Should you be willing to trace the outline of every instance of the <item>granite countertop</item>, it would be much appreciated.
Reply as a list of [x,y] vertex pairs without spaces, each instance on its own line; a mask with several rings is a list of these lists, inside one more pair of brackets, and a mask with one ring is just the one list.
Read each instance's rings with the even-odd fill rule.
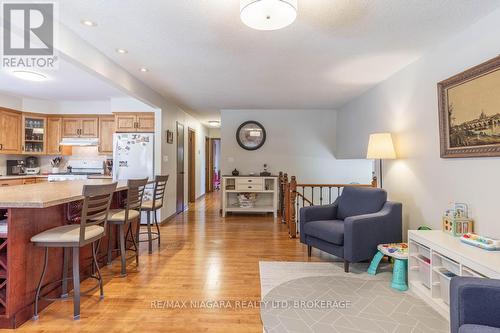
[[[112,179],[91,179],[87,180],[80,180],[56,182],[22,185],[4,187],[0,187],[0,208],[44,208],[76,201],[83,199],[82,192],[84,184],[95,185],[109,184],[112,183]],[[127,190],[126,181],[118,181],[117,191]]]

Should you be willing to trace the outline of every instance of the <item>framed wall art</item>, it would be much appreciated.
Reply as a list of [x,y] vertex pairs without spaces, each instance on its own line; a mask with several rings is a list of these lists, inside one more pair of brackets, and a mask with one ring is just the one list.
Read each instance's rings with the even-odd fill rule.
[[500,156],[500,56],[499,56],[484,63],[467,70],[448,79],[438,83],[441,158],[482,157]]

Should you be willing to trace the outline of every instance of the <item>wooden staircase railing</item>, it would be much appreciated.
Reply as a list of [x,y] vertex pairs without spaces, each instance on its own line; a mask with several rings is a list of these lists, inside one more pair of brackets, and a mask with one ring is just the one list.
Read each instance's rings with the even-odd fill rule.
[[344,187],[377,187],[377,179],[374,177],[371,184],[298,184],[295,176],[291,176],[289,181],[287,173],[280,172],[279,177],[280,191],[279,195],[280,199],[280,211],[282,218],[282,222],[287,224],[290,238],[296,238],[299,231],[298,229],[299,215],[300,208],[308,206],[332,204],[341,194]]

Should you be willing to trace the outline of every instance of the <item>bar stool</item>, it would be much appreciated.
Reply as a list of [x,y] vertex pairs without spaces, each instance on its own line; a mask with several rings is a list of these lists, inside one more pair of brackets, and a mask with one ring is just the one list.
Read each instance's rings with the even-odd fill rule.
[[[158,247],[160,247],[160,230],[157,219],[157,215],[156,213],[163,205],[164,194],[166,189],[166,185],[169,177],[169,175],[164,176],[160,175],[155,177],[152,200],[142,202],[141,211],[147,212],[147,232],[139,232],[140,225],[137,229],[137,236],[138,242],[143,242],[148,241],[148,250],[149,254],[152,254],[152,240],[158,240]],[[157,232],[152,232],[151,227],[151,213],[155,214],[154,215],[154,222],[156,226]],[[148,234],[148,240],[140,240],[139,237],[142,234]],[[154,234],[156,237],[152,238]]]
[[[104,296],[102,278],[96,256],[96,243],[99,248],[100,239],[105,236],[108,212],[114,191],[115,192],[117,184],[114,183],[105,185],[84,185],[82,193],[84,197],[80,224],[64,225],[47,230],[32,237],[31,241],[36,246],[45,248],[45,254],[43,270],[37,288],[35,298],[34,314],[33,319],[38,320],[38,304],[40,299],[51,300],[63,299],[67,298],[67,275],[69,254],[69,250],[72,250],[73,283],[74,285],[73,295],[74,311],[74,320],[80,319],[80,277],[79,273],[80,263],[79,256],[80,248],[88,244],[92,244],[92,264],[95,265],[96,272],[96,276],[92,275],[90,276],[98,281],[98,285],[81,293],[85,294],[99,287],[101,300]],[[47,284],[46,286],[62,281],[62,293],[61,297],[52,299],[40,296],[43,280],[47,271],[48,261],[48,252],[49,248],[64,248],[64,256],[63,279]]]
[[[145,187],[148,181],[148,177],[143,179],[132,179],[127,181],[127,197],[125,207],[125,209],[113,209],[108,212],[108,225],[110,230],[109,235],[107,260],[108,258],[108,265],[111,264],[113,251],[120,251],[121,257],[121,276],[124,277],[127,275],[126,268],[126,252],[127,248],[126,243],[130,234],[132,240],[134,252],[135,250],[136,265],[139,265],[139,251],[132,230],[132,221],[139,218],[138,224],[140,224],[140,211],[142,203]],[[120,247],[117,249],[112,249],[113,242],[111,229],[112,225],[117,225],[119,230],[119,243]],[[127,230],[125,235],[125,229]]]

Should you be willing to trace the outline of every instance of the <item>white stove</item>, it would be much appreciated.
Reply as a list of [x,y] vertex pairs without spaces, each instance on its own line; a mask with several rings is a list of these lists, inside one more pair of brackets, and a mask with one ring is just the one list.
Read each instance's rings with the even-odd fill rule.
[[100,175],[104,174],[104,164],[103,160],[68,160],[67,166],[68,172],[64,173],[56,174],[51,174],[47,177],[49,182],[63,181],[78,180],[84,180],[88,179],[88,175]]

